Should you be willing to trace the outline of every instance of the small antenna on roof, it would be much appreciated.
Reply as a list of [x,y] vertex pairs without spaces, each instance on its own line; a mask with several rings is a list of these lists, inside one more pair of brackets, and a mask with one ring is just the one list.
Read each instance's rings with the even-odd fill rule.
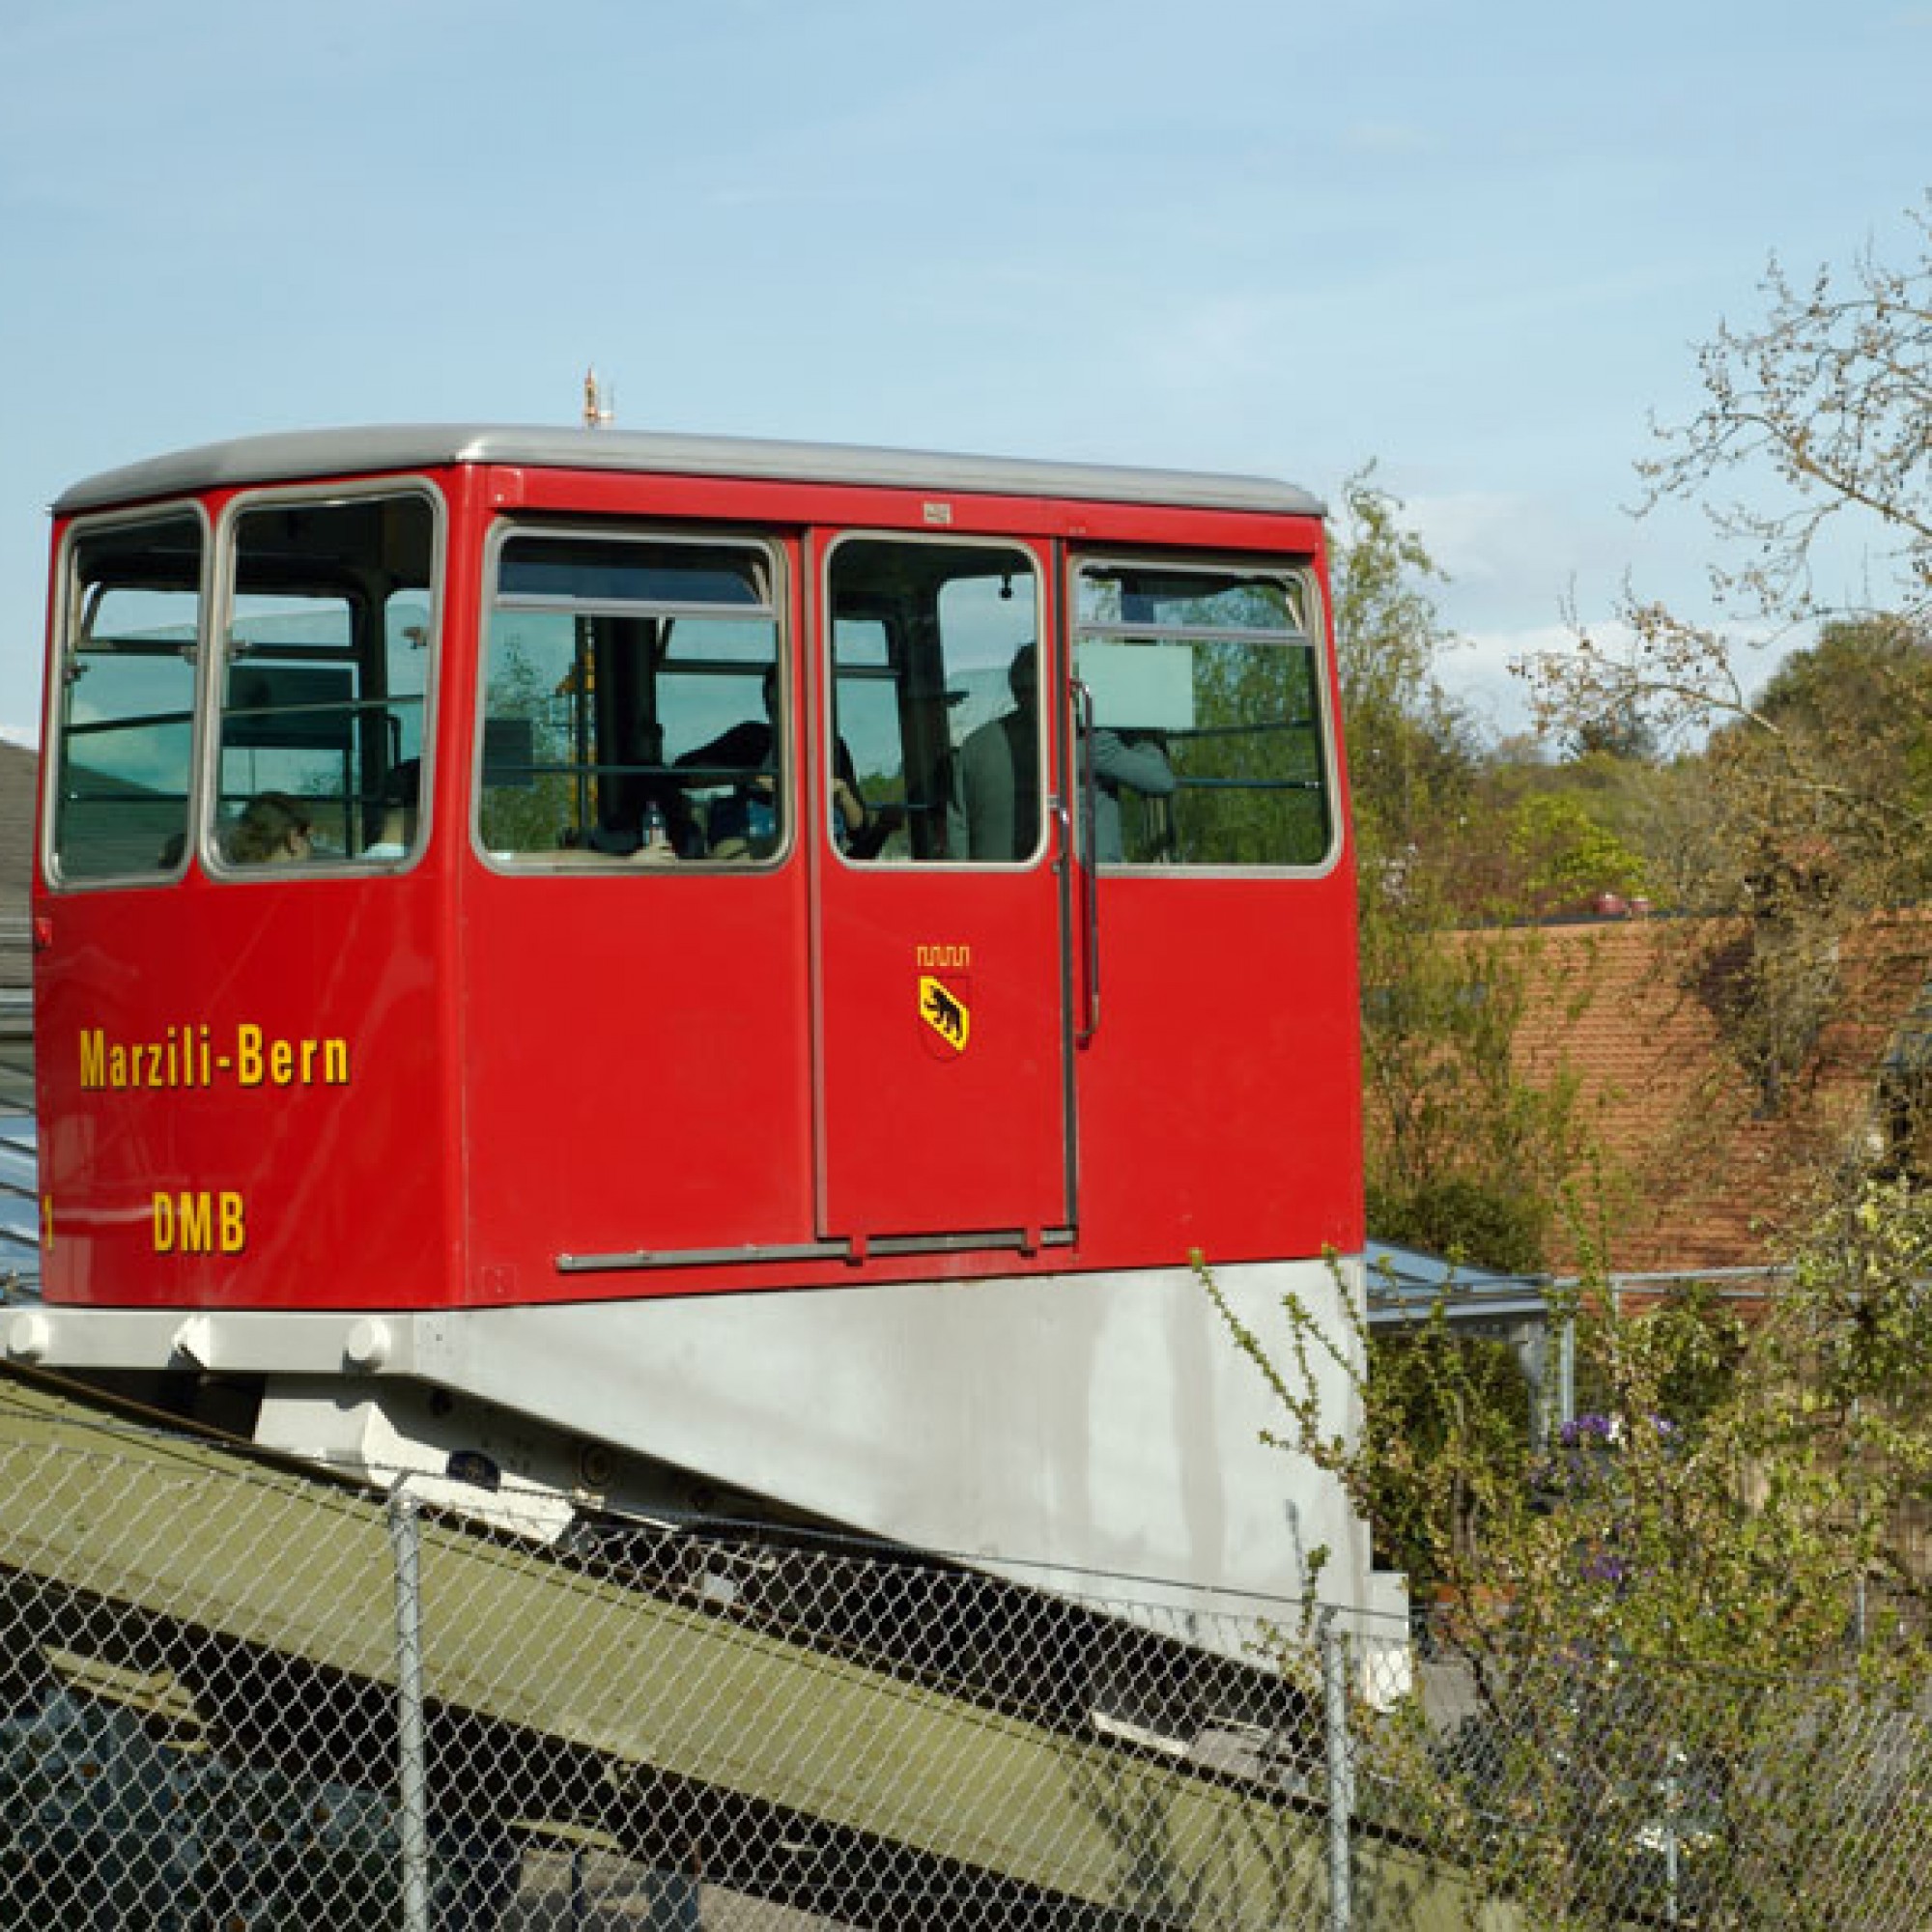
[[586,369],[583,384],[582,422],[586,428],[595,429],[609,425],[614,419],[614,388],[611,391],[611,401],[608,404],[604,401],[594,365]]

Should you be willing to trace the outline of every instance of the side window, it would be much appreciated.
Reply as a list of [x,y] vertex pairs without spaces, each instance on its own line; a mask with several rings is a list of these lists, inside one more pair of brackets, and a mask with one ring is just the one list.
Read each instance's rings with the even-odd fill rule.
[[836,729],[835,767],[856,797],[857,816],[835,796],[835,827],[849,857],[894,863],[1026,863],[1043,848],[1044,759],[1040,741],[1037,647],[1039,603],[1034,558],[1010,547],[852,537],[835,547],[829,564]]
[[68,543],[51,839],[54,869],[63,882],[172,873],[184,863],[190,783],[205,539],[198,517],[180,514],[135,523],[81,529]]
[[1293,567],[1248,570],[1108,560],[1082,563],[1075,583],[1075,672],[1086,694],[1080,751],[1083,797],[1092,806],[1087,837],[1098,863],[1212,867],[1305,867],[1322,863],[1332,846],[1334,816],[1321,724],[1321,668],[1310,578]]
[[273,502],[244,509],[235,520],[233,587],[224,639],[213,856],[223,866],[245,867],[292,861],[395,863],[418,850],[427,829],[419,806],[426,696],[430,690],[435,512],[428,498],[412,496],[360,497],[327,502]]
[[483,848],[497,860],[559,863],[748,863],[776,858],[787,835],[776,557],[762,546],[561,532],[512,531],[498,545],[483,682],[483,751],[476,829]]

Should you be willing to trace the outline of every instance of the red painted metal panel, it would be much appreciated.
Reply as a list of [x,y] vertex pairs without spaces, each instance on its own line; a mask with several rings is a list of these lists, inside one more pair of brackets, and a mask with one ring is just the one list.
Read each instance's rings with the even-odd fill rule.
[[529,877],[472,874],[464,891],[469,1182],[472,1264],[465,1293],[478,1302],[664,1292],[678,1279],[651,1269],[598,1276],[591,1284],[558,1271],[558,1258],[794,1244],[811,1235],[809,1030],[807,1025],[804,866],[796,859],[777,870],[679,875],[675,867]]
[[1018,870],[832,867],[826,873],[819,925],[824,1159],[823,1232],[842,1238],[1061,1227],[1066,1220],[1059,886],[1049,863]]
[[1359,1251],[1362,1239],[1357,1027],[1351,876],[1344,867],[1321,879],[1293,880],[1112,875],[1099,880],[1099,928],[1103,973],[1100,1027],[1078,1060],[1083,1245],[1130,1254],[1138,1264],[1180,1263],[1195,1249],[1216,1262]]
[[327,880],[91,893],[41,900],[51,940],[40,958],[36,1019],[43,1184],[52,1226],[43,1278],[49,1300],[184,1307],[434,1306],[453,1296],[458,1232],[451,1180],[459,1094],[438,1044],[447,930],[432,879],[422,874],[373,881]]

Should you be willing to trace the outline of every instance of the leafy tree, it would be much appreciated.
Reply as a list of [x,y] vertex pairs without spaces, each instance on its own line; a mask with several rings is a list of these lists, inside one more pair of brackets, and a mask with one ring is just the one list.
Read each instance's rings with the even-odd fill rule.
[[1518,1079],[1512,1051],[1531,953],[1494,935],[1452,934],[1469,923],[1481,761],[1474,731],[1445,690],[1437,668],[1454,644],[1429,594],[1440,574],[1394,497],[1375,484],[1372,468],[1347,482],[1334,562],[1334,601],[1361,878],[1360,924],[1370,1217],[1378,1235],[1497,1267],[1533,1268],[1540,1265],[1562,1180],[1576,1155],[1567,1091],[1534,1089]]
[[[1774,260],[1762,284],[1763,317],[1754,327],[1722,326],[1699,355],[1704,404],[1688,421],[1661,430],[1658,454],[1641,466],[1648,510],[1673,498],[1700,504],[1720,539],[1713,583],[1721,616],[1778,636],[1808,627],[1814,636],[1754,695],[1746,688],[1726,627],[1694,623],[1661,604],[1626,597],[1620,644],[1578,632],[1571,648],[1534,666],[1545,722],[1579,728],[1605,716],[1640,717],[1662,734],[1702,734],[1702,746],[1660,777],[1646,857],[1663,896],[1689,910],[1735,917],[1739,926],[1686,929],[1685,981],[1706,992],[1733,1050],[1773,1112],[1797,1090],[1838,992],[1836,960],[1843,935],[1873,909],[1922,900],[1932,889],[1932,449],[1923,429],[1932,402],[1932,196],[1911,218],[1916,259],[1891,267],[1867,249],[1844,272],[1823,268],[1807,282],[1794,281]],[[1857,536],[1876,562],[1886,605],[1878,610],[1835,610],[1819,592],[1828,540]]]
[[[1468,1718],[1447,1732],[1417,1705],[1395,1713],[1377,1735],[1396,1819],[1488,1871],[1540,1927],[1616,1923],[1636,1907],[1683,1918],[1676,1849],[1695,1837],[1700,1925],[1823,1927],[1860,1921],[1880,1798],[1910,1804],[1926,1761],[1914,1744],[1895,1790],[1875,1771],[1847,1806],[1840,1756],[1871,1713],[1911,1712],[1932,1685],[1932,1605],[1917,1546],[1932,1483],[1932,1408],[1922,1379],[1932,1342],[1932,1199],[1907,1176],[1841,1160],[1820,1178],[1780,1288],[1748,1319],[1709,1292],[1624,1302],[1597,1264],[1549,1315],[1573,1322],[1590,1412],[1546,1449],[1514,1419],[1498,1363],[1435,1319],[1396,1343],[1325,1335],[1291,1301],[1293,1346],[1271,1360],[1236,1328],[1281,1403],[1280,1445],[1338,1476],[1405,1564],[1454,1600],[1455,1618],[1433,1633],[1468,1683]],[[1698,499],[1740,551],[1715,579],[1727,616],[1813,637],[1755,696],[1745,688],[1726,633],[1629,596],[1621,643],[1584,634],[1539,671],[1545,722],[1569,729],[1570,765],[1428,757],[1434,653],[1403,658],[1434,568],[1385,497],[1364,524],[1361,735],[1389,749],[1358,767],[1372,1197],[1377,1230],[1482,1260],[1520,1239],[1488,1209],[1511,1190],[1536,1207],[1532,1252],[1566,1215],[1572,1240],[1601,1256],[1613,1175],[1600,1186],[1562,1094],[1525,1091],[1510,1065],[1534,944],[1442,938],[1470,903],[1456,879],[1486,867],[1498,912],[1559,895],[1612,859],[1679,906],[1729,919],[1684,923],[1686,979],[1707,991],[1770,1107],[1793,1088],[1834,1004],[1837,939],[1864,910],[1925,895],[1932,815],[1932,247],[1900,270],[1871,257],[1796,286],[1773,264],[1761,327],[1722,329],[1699,358],[1707,403],[1643,469],[1651,501]],[[1890,572],[1879,610],[1833,610],[1815,591],[1827,531],[1858,523]],[[1351,1379],[1361,1429],[1318,1399],[1321,1378],[1368,1359],[1376,1373]],[[1673,1848],[1666,1889],[1631,1894],[1631,1866],[1662,1841]],[[1914,230],[1932,244],[1932,200]]]
[[1659,755],[1659,736],[1637,703],[1627,698],[1597,712],[1578,717],[1564,735],[1566,754],[1577,761],[1598,756],[1645,763]]
[[[1336,1476],[1392,1547],[1443,1595],[1424,1666],[1464,1685],[1464,1717],[1446,1726],[1421,1696],[1379,1719],[1362,1745],[1391,1816],[1521,1905],[1524,1923],[1562,1928],[1626,1923],[1634,1908],[1681,1917],[1683,1874],[1675,1864],[1634,1878],[1634,1846],[1694,1840],[1699,1925],[1827,1928],[1856,1922],[1885,1818],[1918,1800],[1845,1760],[1886,1713],[1910,1713],[1932,1684],[1927,1581],[1913,1553],[1919,1500],[1932,1477],[1932,1415],[1920,1384],[1932,1335],[1932,1201],[1880,1179],[1821,1204],[1790,1254],[1787,1286],[1748,1321],[1706,1291],[1630,1307],[1598,1275],[1549,1312],[1576,1324],[1580,1378],[1596,1407],[1547,1441],[1505,1426],[1493,1356],[1460,1340],[1438,1311],[1412,1331],[1392,1376],[1351,1372],[1367,1338],[1329,1334],[1291,1296],[1292,1347],[1275,1358],[1227,1317],[1280,1403],[1279,1446]],[[1320,1391],[1336,1371],[1349,1375],[1367,1422],[1350,1434]]]
[[[1707,734],[1723,791],[1739,800],[1738,823],[1774,814],[1777,837],[1828,838],[1866,901],[1923,891],[1929,799],[1924,784],[1932,693],[1925,663],[1932,632],[1932,448],[1923,432],[1932,405],[1932,196],[1910,216],[1918,257],[1893,268],[1867,250],[1843,273],[1822,267],[1807,284],[1793,281],[1774,259],[1763,281],[1764,318],[1754,328],[1723,325],[1698,356],[1705,402],[1687,422],[1659,430],[1659,452],[1640,466],[1647,511],[1672,499],[1700,504],[1720,540],[1711,579],[1719,613],[1775,636],[1813,627],[1818,639],[1754,696],[1747,690],[1729,634],[1630,593],[1619,611],[1627,638],[1615,643],[1579,629],[1571,647],[1529,666],[1545,723],[1579,733],[1605,718],[1640,720],[1657,734]],[[1817,588],[1827,539],[1840,535],[1862,542],[1886,584],[1878,610],[1835,609]],[[1706,891],[1742,872],[1733,854],[1712,853]],[[1847,753],[1876,740],[1879,757]]]
[[1585,901],[1602,893],[1634,894],[1645,885],[1644,860],[1596,818],[1577,795],[1547,791],[1525,798],[1513,814],[1509,830],[1511,852],[1522,871],[1524,893],[1529,901],[1554,910]]
[[[1868,246],[1843,273],[1823,266],[1806,281],[1794,281],[1774,258],[1762,285],[1766,313],[1757,327],[1721,327],[1698,357],[1706,401],[1690,421],[1663,434],[1662,451],[1642,469],[1653,501],[1668,497],[1699,502],[1737,560],[1720,569],[1715,584],[1725,602],[1775,619],[1830,615],[1816,593],[1816,561],[1829,532],[1853,524],[1892,568],[1908,621],[1932,619],[1932,451],[1923,431],[1932,403],[1932,191],[1909,215],[1919,255],[1903,266],[1889,266]],[[1769,492],[1725,496],[1719,487],[1737,476]]]
[[1438,667],[1456,640],[1443,625],[1429,590],[1442,576],[1417,533],[1405,525],[1401,502],[1376,483],[1372,464],[1345,481],[1332,561],[1333,606],[1343,706],[1348,734],[1357,838],[1365,870],[1400,866],[1406,876],[1441,859],[1453,840],[1441,837],[1456,825],[1477,759],[1474,728],[1442,683]]
[[1588,1166],[1589,1152],[1577,1121],[1574,1082],[1560,1078],[1535,1086],[1519,1072],[1514,1045],[1539,957],[1534,941],[1506,931],[1454,933],[1387,917],[1365,919],[1364,1058],[1367,1181],[1371,1226],[1383,1238],[1423,1246],[1476,1265],[1532,1272],[1546,1264],[1567,1184]]
[[1550,1205],[1529,1186],[1511,1191],[1485,1177],[1448,1171],[1438,1179],[1418,1173],[1406,1187],[1391,1186],[1387,1178],[1371,1179],[1368,1189],[1368,1223],[1378,1236],[1445,1259],[1458,1265],[1473,1265],[1503,1272],[1534,1274],[1545,1266],[1551,1215]]
[[[1403,1332],[1371,1338],[1368,1381],[1377,1398],[1365,1414],[1378,1438],[1365,1460],[1364,1492],[1379,1563],[1406,1574],[1412,1599],[1420,1603],[1465,1586],[1481,1562],[1480,1538],[1496,1485],[1510,1481],[1531,1432],[1530,1392],[1514,1354],[1502,1342],[1456,1333],[1440,1305]],[[1427,1513],[1418,1514],[1414,1472],[1425,1464],[1437,1471]],[[1444,1562],[1443,1537],[1447,1538],[1452,1560]]]

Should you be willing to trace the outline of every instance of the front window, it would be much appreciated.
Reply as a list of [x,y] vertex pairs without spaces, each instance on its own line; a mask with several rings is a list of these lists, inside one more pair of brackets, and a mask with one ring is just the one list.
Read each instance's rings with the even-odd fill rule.
[[396,863],[412,857],[428,831],[420,807],[426,693],[430,690],[435,514],[425,497],[372,496],[329,502],[270,502],[248,508],[235,519],[233,589],[226,630],[216,779],[214,854],[221,865],[249,867],[285,862]]
[[1331,848],[1334,815],[1321,724],[1321,671],[1311,581],[1300,570],[1195,567],[1154,562],[1097,560],[1081,565],[1076,580],[1076,673],[1086,693],[1082,749],[1086,838],[1099,863],[1208,867],[1309,867],[1323,863]]
[[57,875],[67,882],[176,872],[184,862],[190,787],[205,536],[199,517],[183,511],[154,519],[82,529],[69,543],[57,738],[57,775],[52,802],[52,849]]
[[483,746],[478,832],[483,847],[497,860],[607,864],[754,863],[776,857],[785,842],[788,795],[775,557],[760,545],[526,530],[508,535],[498,549],[483,684]]

